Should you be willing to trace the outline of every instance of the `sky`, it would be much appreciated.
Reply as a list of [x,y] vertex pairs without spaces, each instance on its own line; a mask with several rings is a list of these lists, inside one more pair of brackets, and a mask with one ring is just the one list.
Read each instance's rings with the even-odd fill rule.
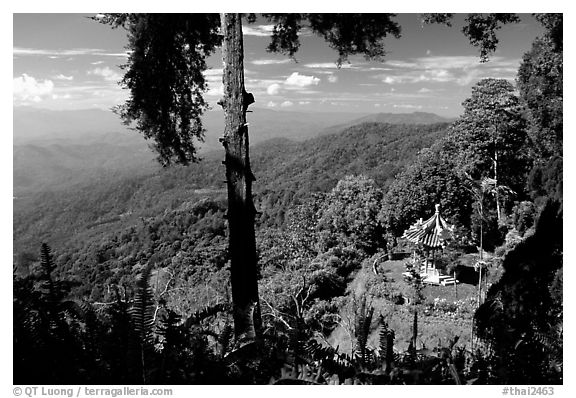
[[[462,110],[461,103],[470,95],[472,86],[481,79],[489,77],[508,79],[513,82],[523,54],[528,51],[534,38],[542,32],[539,25],[530,15],[521,15],[522,23],[503,27],[499,33],[500,45],[488,63],[480,63],[477,49],[471,46],[461,32],[463,16],[458,14],[453,27],[421,25],[418,14],[398,14],[396,20],[402,28],[402,38],[386,38],[385,45],[387,55],[384,61],[369,61],[360,56],[353,57],[339,69],[336,65],[337,53],[320,38],[305,29],[300,37],[301,47],[294,61],[283,55],[267,53],[266,48],[270,40],[271,24],[261,19],[252,25],[244,24],[245,67],[246,90],[254,94],[256,101],[255,107],[310,112],[351,112],[366,113],[389,112],[430,112],[449,117],[458,116]],[[118,84],[122,76],[120,65],[126,62],[126,32],[122,29],[112,29],[87,18],[90,14],[13,14],[13,105],[62,110],[94,108],[108,109],[125,101],[129,93]],[[210,87],[205,97],[214,108],[222,93],[222,65],[219,51],[208,59],[209,70],[205,74]]]

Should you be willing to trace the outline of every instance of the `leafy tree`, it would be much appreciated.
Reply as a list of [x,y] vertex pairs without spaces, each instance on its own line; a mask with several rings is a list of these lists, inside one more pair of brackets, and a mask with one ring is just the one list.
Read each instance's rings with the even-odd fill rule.
[[547,158],[554,154],[562,154],[563,98],[563,73],[562,52],[555,52],[550,42],[544,39],[537,39],[533,45],[531,51],[525,54],[518,75],[518,85],[521,98],[528,108],[531,125],[530,135],[537,154],[541,158]]
[[458,173],[453,154],[450,150],[449,141],[443,140],[431,148],[421,151],[415,162],[398,175],[385,195],[379,217],[390,233],[396,236],[401,236],[408,227],[420,218],[426,219],[432,214],[435,204],[440,204],[442,214],[449,222],[465,226],[469,225],[472,206],[472,199],[462,175]]
[[324,194],[314,194],[302,203],[288,210],[287,214],[286,231],[292,246],[298,257],[303,258],[311,258],[318,254],[319,250],[318,245],[318,224],[326,203],[326,198]]
[[534,152],[535,162],[528,179],[528,189],[533,199],[538,202],[540,208],[547,198],[552,196],[555,200],[562,201],[562,169],[563,145],[563,14],[535,14],[536,19],[544,26],[545,30],[544,34],[535,40],[530,51],[524,55],[523,60],[519,68],[517,80],[520,98],[527,110],[529,125],[528,133],[531,141],[531,148]]
[[528,188],[532,197],[540,208],[544,204],[548,197],[563,203],[563,158],[559,156],[554,156],[547,161],[541,164],[537,164],[533,167],[528,176]]
[[382,191],[376,187],[374,181],[364,176],[347,176],[337,184],[327,197],[319,223],[319,227],[322,231],[323,247],[328,248],[340,244],[344,246],[351,245],[370,255],[374,253],[380,248],[385,247],[384,230],[377,216],[380,209],[383,195]]
[[284,229],[267,228],[261,230],[258,237],[259,257],[259,263],[262,269],[268,268],[285,270],[289,268],[294,269],[301,268],[319,254],[318,241],[318,224],[322,209],[325,204],[324,195],[316,194],[304,202],[288,209]]
[[487,177],[493,178],[496,189],[494,193],[498,215],[500,219],[501,195],[499,186],[506,186],[519,193],[523,191],[529,161],[522,151],[526,145],[526,127],[518,97],[514,93],[514,87],[508,81],[501,79],[483,79],[472,88],[472,96],[463,102],[464,114],[454,123],[450,137],[456,150],[458,169],[468,174],[475,180],[481,180]]
[[[489,59],[489,55],[495,51],[499,42],[496,32],[505,24],[521,22],[518,15],[509,13],[493,13],[487,14],[471,13],[467,15],[462,31],[469,40],[471,45],[480,49],[480,62],[487,62]],[[451,26],[455,14],[449,13],[428,13],[421,16],[422,22],[428,24],[436,23]]]
[[482,62],[487,61],[489,54],[495,51],[499,42],[496,33],[503,25],[510,23],[517,23],[521,21],[518,16],[514,14],[504,13],[482,14],[471,13],[467,16],[466,21],[467,25],[462,28],[463,33],[469,38],[471,44],[480,49],[480,58]]

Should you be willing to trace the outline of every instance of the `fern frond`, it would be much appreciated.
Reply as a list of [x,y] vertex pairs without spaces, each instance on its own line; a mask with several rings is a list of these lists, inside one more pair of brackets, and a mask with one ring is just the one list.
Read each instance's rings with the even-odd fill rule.
[[151,266],[147,266],[143,271],[137,281],[137,287],[136,292],[132,306],[129,310],[129,313],[134,326],[135,331],[139,337],[141,344],[146,345],[152,343],[152,330],[154,323],[154,313],[155,309],[152,289],[150,285],[150,276]]
[[226,324],[218,337],[218,342],[220,346],[220,354],[223,359],[228,352],[233,343],[234,335],[234,329],[232,325]]
[[356,313],[357,323],[356,327],[357,345],[355,352],[355,356],[359,359],[361,366],[366,366],[372,362],[373,357],[367,346],[374,310],[373,306],[367,309],[365,303],[365,298],[357,315]]
[[312,338],[307,343],[305,347],[305,353],[314,361],[318,361],[326,371],[331,374],[337,374],[343,377],[345,376],[349,376],[355,372],[352,358],[345,354],[339,353],[338,350],[331,347],[327,347],[322,345]]
[[388,373],[391,369],[394,361],[394,356],[393,347],[394,343],[395,335],[394,331],[389,328],[387,323],[382,315],[380,315],[380,324],[379,341],[380,357],[382,358],[385,369]]
[[41,246],[41,265],[44,272],[49,276],[56,267],[56,265],[54,264],[52,256],[50,247],[46,243],[42,243]]

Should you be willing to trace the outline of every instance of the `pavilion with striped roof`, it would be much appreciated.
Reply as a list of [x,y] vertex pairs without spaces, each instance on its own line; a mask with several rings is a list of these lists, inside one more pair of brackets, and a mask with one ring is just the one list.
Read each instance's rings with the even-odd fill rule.
[[[443,249],[445,246],[447,241],[452,238],[454,226],[447,223],[440,213],[440,204],[435,204],[435,214],[425,221],[419,220],[407,229],[401,237],[422,247],[426,253],[432,252],[433,256],[432,266],[435,271],[435,251]],[[425,273],[428,274],[428,256],[426,256],[425,265]]]

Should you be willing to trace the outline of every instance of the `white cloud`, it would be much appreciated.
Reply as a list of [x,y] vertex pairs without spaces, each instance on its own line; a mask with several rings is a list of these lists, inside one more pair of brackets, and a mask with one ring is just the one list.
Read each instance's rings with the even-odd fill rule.
[[21,76],[13,79],[13,94],[15,102],[40,102],[54,91],[54,83],[50,80],[42,80],[44,81],[37,80],[33,77],[23,73]]
[[405,109],[421,109],[424,107],[421,105],[403,104],[394,104],[393,106],[394,108]]
[[356,69],[359,67],[353,65],[349,63],[345,63],[340,66],[340,68],[338,66],[335,62],[325,62],[321,63],[309,63],[302,65],[307,68],[317,69]]
[[69,94],[61,94],[63,95],[57,94],[52,94],[51,98],[55,100],[60,99],[70,99],[71,97],[71,95]]
[[311,101],[299,101],[298,104],[301,105],[307,105],[311,104]]
[[245,79],[246,91],[255,93],[257,92],[262,94],[266,93],[269,86],[273,84],[282,84],[282,80],[274,79],[247,78]]
[[470,68],[477,67],[481,65],[479,57],[473,56],[432,56],[428,57],[424,57],[415,59],[415,62],[418,68],[430,69],[447,68],[451,69],[466,68]]
[[331,83],[336,83],[338,80],[338,76],[337,76],[333,74],[332,74],[328,76],[328,81]]
[[478,57],[474,56],[429,56],[404,61],[394,60],[387,61],[386,65],[392,67],[387,73],[373,76],[373,78],[380,79],[383,83],[390,84],[406,83],[411,84],[422,82],[439,83],[451,83],[462,86],[467,86],[483,78],[492,77],[513,80],[517,71],[519,60],[500,57],[493,57],[488,63],[480,63]]
[[289,59],[277,59],[279,60],[271,59],[262,59],[258,60],[254,60],[250,62],[254,65],[271,65],[286,64],[291,62],[291,60]]
[[290,107],[294,105],[293,102],[287,100],[283,102],[279,105],[282,107]]
[[270,95],[277,95],[280,93],[281,89],[281,88],[280,84],[274,83],[267,87],[267,93]]
[[87,72],[88,75],[92,75],[99,76],[103,78],[107,81],[116,82],[120,81],[122,79],[122,75],[116,71],[113,70],[109,67],[104,67],[102,68],[95,68]]
[[244,26],[242,27],[243,35],[246,36],[252,36],[267,37],[272,35],[273,29],[273,25],[256,25],[252,26]]
[[96,62],[91,62],[91,65],[97,65],[104,64],[104,61],[94,61]]
[[211,69],[205,70],[203,74],[204,74],[205,80],[209,82],[210,83],[220,83],[222,82],[222,78],[223,70],[222,68],[218,69]]
[[86,55],[99,56],[122,57],[128,57],[129,52],[118,53],[112,52],[108,52],[102,49],[82,48],[69,49],[65,50],[39,49],[31,48],[13,47],[13,55],[20,56],[47,56],[51,58],[70,56]]
[[401,82],[401,79],[397,77],[387,76],[382,80],[383,83],[390,84],[395,84]]
[[412,68],[418,68],[419,64],[416,62],[412,62],[397,60],[387,60],[385,63],[387,66],[397,68],[405,68],[403,69]]
[[277,106],[277,103],[273,102],[274,101],[269,101],[266,106],[270,108],[273,108]]
[[418,93],[429,93],[433,91],[425,87],[422,88],[421,87],[418,91]]
[[394,70],[393,68],[383,67],[370,67],[366,68],[362,68],[363,71],[367,71],[371,72],[376,71],[390,71]]
[[289,86],[306,87],[319,84],[320,80],[319,78],[313,76],[301,75],[297,72],[294,72],[286,79],[285,84]]
[[218,68],[214,69],[208,69],[204,71],[204,75],[207,76],[219,76],[221,77],[223,73],[223,69],[221,68]]
[[54,77],[54,79],[59,80],[71,81],[75,78],[72,76],[67,76],[62,74],[58,74],[58,75]]

